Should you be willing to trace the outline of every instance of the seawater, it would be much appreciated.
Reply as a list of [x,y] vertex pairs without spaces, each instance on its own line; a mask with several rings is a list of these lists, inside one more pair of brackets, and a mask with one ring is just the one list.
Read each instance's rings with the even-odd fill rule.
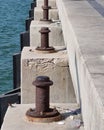
[[27,17],[28,19],[28,12],[30,8],[30,3],[33,1],[31,0],[0,0],[0,94],[2,94],[12,89],[13,87],[13,75],[12,58],[13,54],[18,53],[20,50],[20,33],[24,31],[25,31],[25,21]]

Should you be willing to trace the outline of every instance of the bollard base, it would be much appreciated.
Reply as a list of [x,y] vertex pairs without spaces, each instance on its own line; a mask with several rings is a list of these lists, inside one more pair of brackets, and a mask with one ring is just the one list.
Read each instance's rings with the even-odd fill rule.
[[26,119],[30,122],[39,122],[46,123],[58,121],[62,120],[62,115],[57,111],[59,110],[53,109],[49,109],[49,111],[47,112],[41,112],[39,113],[35,111],[37,110],[33,109],[30,108],[26,113]]
[[53,47],[41,48],[43,47],[38,47],[35,49],[39,51],[43,51],[54,52],[55,50],[55,48]]
[[[1,128],[1,130],[84,130],[84,129],[83,125],[82,125],[78,127],[79,123],[76,123],[80,121],[82,122],[82,120],[80,119],[82,119],[80,114],[76,115],[72,115],[74,111],[75,113],[78,108],[79,110],[79,105],[75,103],[74,104],[72,103],[53,103],[51,104],[50,105],[51,108],[55,108],[56,106],[56,108],[64,118],[62,118],[62,120],[57,122],[57,120],[61,119],[60,116],[60,115],[57,117],[55,117],[56,122],[54,121],[55,122],[46,123],[42,123],[40,122],[39,124],[39,119],[37,123],[36,120],[38,119],[32,120],[34,121],[33,123],[31,119],[30,119],[31,121],[29,121],[29,120],[25,114],[28,108],[32,107],[33,108],[35,107],[34,104],[13,104],[14,107],[12,108],[9,106],[5,116],[3,124]],[[49,118],[49,121],[47,118],[48,122],[49,122],[51,118]]]
[[29,116],[26,115],[26,120],[30,122],[34,122],[45,123],[55,122],[59,121],[63,119],[61,115],[55,116],[55,117],[41,118],[37,118]]

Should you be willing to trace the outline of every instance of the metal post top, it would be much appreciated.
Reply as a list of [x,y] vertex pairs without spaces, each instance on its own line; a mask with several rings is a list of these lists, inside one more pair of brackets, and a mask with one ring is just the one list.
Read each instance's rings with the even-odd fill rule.
[[41,87],[53,85],[53,80],[52,82],[48,76],[40,76],[36,77],[36,79],[37,80],[33,81],[33,85]]
[[47,33],[51,32],[48,27],[42,27],[40,31],[38,32],[43,33]]

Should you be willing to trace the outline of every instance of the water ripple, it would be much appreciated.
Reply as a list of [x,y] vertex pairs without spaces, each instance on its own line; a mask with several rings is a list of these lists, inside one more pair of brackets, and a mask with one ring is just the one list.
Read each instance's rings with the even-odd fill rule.
[[21,32],[25,30],[25,20],[28,16],[28,12],[30,8],[30,2],[31,4],[32,0],[0,0],[0,94],[5,92],[11,89],[12,89],[13,85],[12,82],[13,84],[12,78],[13,80],[12,73],[12,55],[20,50],[20,37],[19,37]]

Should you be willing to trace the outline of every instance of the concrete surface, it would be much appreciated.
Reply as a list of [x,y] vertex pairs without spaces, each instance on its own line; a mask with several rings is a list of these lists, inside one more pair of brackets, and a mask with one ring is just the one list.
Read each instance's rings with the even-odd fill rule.
[[38,46],[42,43],[40,43],[41,39],[41,35],[39,31],[40,29],[41,31],[41,27],[48,27],[49,28],[51,32],[49,34],[49,42],[50,46],[60,46],[64,45],[63,33],[62,32],[61,23],[57,22],[53,23],[49,23],[51,24],[47,23],[38,21],[34,21],[34,19],[31,23],[30,28],[30,46]]
[[76,109],[80,108],[75,104],[51,104],[51,106],[49,107],[53,108],[55,106],[58,111],[66,118],[62,121],[49,123],[35,123],[27,121],[26,117],[25,116],[26,111],[30,108],[35,108],[35,104],[23,104],[19,105],[14,105],[14,107],[9,107],[4,119],[4,120],[1,130],[44,130],[42,129],[49,130],[84,130],[83,126],[81,124],[82,120],[81,119],[81,115],[79,114],[75,115],[71,114],[72,111],[76,111]]
[[104,29],[104,1],[102,0],[98,1],[76,0],[78,1],[66,0],[57,0],[57,7],[59,12],[59,16],[62,24],[63,33],[65,42],[67,46],[69,61],[70,70],[76,95],[77,99],[77,102],[81,104],[82,110],[82,114],[84,122],[85,130],[104,130],[104,85],[103,87],[104,81]]
[[[51,8],[56,8],[56,0],[49,0],[49,6],[53,7]],[[44,1],[42,0],[37,0],[36,3],[37,1],[36,6],[38,7],[42,7],[44,5]]]
[[[43,9],[40,7],[35,7],[34,10],[34,20],[39,20],[43,18]],[[49,10],[49,19],[55,20],[59,20],[58,12],[57,9],[53,8]]]
[[43,53],[34,49],[37,47],[24,47],[21,58],[21,95],[22,103],[34,103],[35,101],[35,86],[32,85],[32,83],[38,75],[39,76],[45,75],[50,77],[50,78],[54,83],[54,85],[50,87],[50,101],[53,102],[61,102],[59,103],[68,102],[75,102],[76,100],[72,83],[70,75],[70,73],[68,65],[67,54],[65,48],[66,47],[61,47],[56,47],[57,52],[53,53]]

